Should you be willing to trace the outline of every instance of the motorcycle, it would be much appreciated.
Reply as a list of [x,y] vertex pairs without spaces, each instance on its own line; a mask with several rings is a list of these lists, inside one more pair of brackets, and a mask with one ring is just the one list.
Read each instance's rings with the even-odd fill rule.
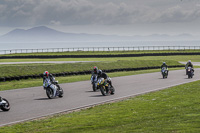
[[8,101],[9,100],[7,100],[4,98],[0,97],[0,109],[4,111],[9,111],[10,109],[10,105]]
[[[44,84],[44,86],[43,84],[45,91],[46,89],[46,93],[49,99],[55,98],[56,96],[61,97],[63,97],[63,93],[64,93],[62,88],[58,85],[58,81],[57,80],[56,82],[54,77],[54,81],[51,83],[50,79],[46,78],[48,79],[45,79]],[[56,94],[54,98],[54,90],[52,89],[53,87],[56,91]]]
[[193,78],[194,72],[193,68],[189,67],[188,66],[187,71],[188,78]]
[[108,82],[106,83],[104,78],[99,78],[98,81],[98,85],[103,96],[109,95],[109,94],[113,95],[115,91],[114,87],[111,87],[111,86]]
[[163,67],[161,71],[163,78],[163,79],[168,77],[168,69],[167,71],[166,67]]
[[94,92],[98,90],[96,89],[99,89],[99,86],[97,85],[98,81],[96,73],[95,75],[92,75],[91,79],[92,87]]

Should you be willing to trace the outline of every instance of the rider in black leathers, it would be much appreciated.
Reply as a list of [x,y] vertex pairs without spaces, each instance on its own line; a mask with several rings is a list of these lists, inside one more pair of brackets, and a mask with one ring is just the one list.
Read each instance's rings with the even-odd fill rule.
[[106,83],[109,83],[111,86],[112,88],[112,83],[110,78],[109,78],[105,72],[102,72],[102,70],[99,70],[98,73],[98,78],[104,78]]
[[161,66],[161,71],[163,67],[165,67],[167,71],[167,75],[168,73],[168,67],[164,61],[163,64]]
[[188,69],[186,68],[191,67],[193,70],[193,65],[190,60],[189,60],[186,65],[185,68]]
[[186,76],[187,74],[187,68],[190,67],[191,67],[193,72],[194,72],[193,64],[192,64],[190,60],[189,60],[186,65],[185,67],[186,71]]

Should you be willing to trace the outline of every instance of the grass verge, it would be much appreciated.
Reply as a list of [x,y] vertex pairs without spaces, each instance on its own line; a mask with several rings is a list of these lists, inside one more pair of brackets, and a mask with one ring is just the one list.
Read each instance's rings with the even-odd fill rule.
[[200,55],[184,55],[178,56],[179,55],[175,56],[150,56],[134,57],[123,57],[107,58],[63,58],[41,59],[38,58],[32,59],[33,58],[29,59],[0,59],[0,62],[26,62],[43,61],[109,61],[126,60],[160,60],[164,61],[169,60],[179,61],[183,61],[188,62],[186,61],[191,60],[193,62],[200,62]]
[[[161,66],[161,65],[163,61],[161,60],[115,60],[117,61],[112,61],[96,62],[84,63],[56,64],[25,64],[5,65],[0,65],[0,73],[1,73],[0,77],[10,77],[17,76],[34,75],[38,75],[43,73],[43,72],[48,70],[51,73],[73,72],[88,71],[92,70],[94,66],[98,66],[99,69],[106,70],[124,68],[135,68],[146,67]],[[168,66],[173,65],[179,65],[181,64],[176,61],[168,60],[167,62]]]
[[170,88],[160,91],[150,93],[143,95],[138,96],[114,103],[110,103],[94,107],[80,111],[67,114],[56,115],[52,117],[44,119],[36,120],[28,122],[16,124],[11,126],[5,126],[0,128],[0,132],[9,132],[7,133],[16,132],[27,132],[31,133],[38,132],[44,133],[55,132],[65,133],[66,132],[86,132],[90,133],[97,132],[138,132],[163,132],[161,133],[170,132],[200,132],[200,105],[199,97],[200,93],[200,81],[189,83]]

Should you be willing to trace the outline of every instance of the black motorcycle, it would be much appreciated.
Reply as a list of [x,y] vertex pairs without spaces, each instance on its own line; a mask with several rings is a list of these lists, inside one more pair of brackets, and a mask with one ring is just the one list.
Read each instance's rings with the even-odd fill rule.
[[194,74],[194,69],[192,67],[188,67],[187,70],[188,79],[189,78],[193,78]]
[[[63,97],[63,93],[64,93],[62,88],[58,85],[58,81],[54,81],[51,83],[50,79],[47,79],[45,80],[44,89],[46,89],[46,93],[49,99],[55,98],[56,96],[61,97]],[[56,90],[56,94],[54,98],[54,92],[52,88],[55,88]]]
[[163,78],[163,79],[168,77],[168,71],[164,66],[161,71]]
[[0,109],[4,111],[9,111],[10,109],[10,105],[8,101],[4,98],[0,97]]

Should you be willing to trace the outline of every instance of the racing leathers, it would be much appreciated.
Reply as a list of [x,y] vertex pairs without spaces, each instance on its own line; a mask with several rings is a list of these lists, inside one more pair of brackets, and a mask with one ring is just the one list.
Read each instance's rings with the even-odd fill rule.
[[52,83],[55,82],[55,79],[52,74],[49,74],[48,77],[44,76],[43,79],[43,85],[44,89],[48,88],[49,87],[53,90],[54,96],[55,98],[56,94],[57,86]]
[[193,64],[191,62],[187,62],[186,66],[185,67],[186,71],[186,75],[188,75],[188,67],[191,67],[193,72],[194,72]]
[[111,77],[110,79],[105,72],[102,72],[102,73],[98,75],[98,78],[104,78],[105,79],[105,83],[109,83],[111,86],[112,87]]
[[[98,79],[95,80],[99,79],[97,78],[98,77],[97,74],[98,76],[98,71],[92,71],[91,80],[91,84],[95,79],[96,78]],[[95,75],[96,75],[96,76],[95,77]]]
[[193,64],[190,62],[188,62],[185,67],[186,70],[189,66],[190,67],[193,69]]
[[161,71],[162,73],[162,69],[165,67],[167,71],[167,75],[168,73],[168,66],[166,64],[162,64],[161,67]]

